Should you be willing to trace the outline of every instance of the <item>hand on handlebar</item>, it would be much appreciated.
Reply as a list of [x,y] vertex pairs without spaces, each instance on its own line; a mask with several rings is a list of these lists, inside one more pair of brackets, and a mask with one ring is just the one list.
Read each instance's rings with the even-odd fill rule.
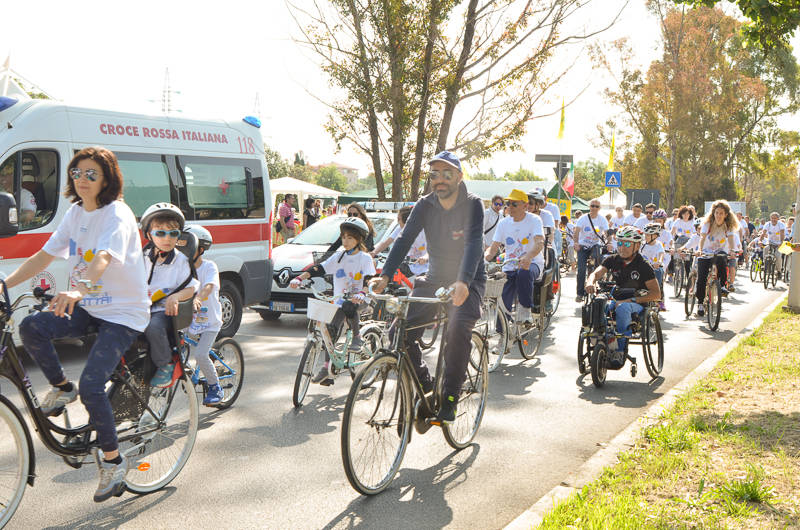
[[71,316],[75,306],[84,296],[77,290],[68,291],[60,292],[50,301],[49,308],[55,316],[60,317]]
[[593,294],[597,291],[597,287],[595,283],[591,282],[591,283],[587,282],[585,286],[585,290],[588,295],[592,295]]
[[469,295],[469,291],[468,287],[466,283],[460,281],[456,281],[448,287],[453,290],[452,297],[452,302],[454,306],[461,306],[467,299]]
[[531,263],[532,259],[526,255],[519,259],[519,267],[525,270],[529,270]]
[[370,291],[380,295],[388,285],[389,281],[388,277],[381,275],[381,276],[373,278],[369,281],[369,285]]

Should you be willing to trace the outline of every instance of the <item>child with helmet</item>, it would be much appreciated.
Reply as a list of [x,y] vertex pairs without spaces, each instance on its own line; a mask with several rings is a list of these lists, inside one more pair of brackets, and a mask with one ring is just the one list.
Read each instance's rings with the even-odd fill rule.
[[[364,289],[365,278],[376,274],[372,257],[366,251],[365,241],[369,233],[369,228],[363,220],[357,217],[347,217],[340,226],[342,250],[337,251],[322,263],[313,265],[290,282],[290,287],[295,289],[300,287],[302,281],[327,274],[332,274],[334,295],[340,307],[330,325],[334,331],[334,337],[338,335],[345,320],[353,335],[349,351],[360,352],[363,345],[359,335],[359,308],[366,300]],[[325,363],[311,381],[327,386],[334,382],[329,369],[330,358],[326,351]]]
[[213,240],[211,233],[204,227],[197,225],[191,225],[186,227],[185,231],[194,234],[198,241],[198,247],[194,257],[194,265],[199,283],[199,288],[194,300],[194,318],[187,331],[186,340],[190,347],[190,352],[208,384],[206,396],[203,400],[203,405],[210,406],[218,404],[224,397],[224,393],[220,385],[217,372],[209,356],[209,352],[222,326],[222,311],[219,299],[220,282],[218,268],[214,261],[204,258],[205,252],[212,246]]
[[[665,250],[663,245],[659,238],[662,232],[662,225],[657,222],[651,222],[646,225],[643,231],[644,233],[645,241],[641,248],[640,252],[653,269],[660,288],[663,293],[663,283]],[[665,310],[663,298],[659,302],[659,306],[660,310]]]
[[149,341],[151,358],[157,369],[150,383],[152,387],[164,388],[171,385],[174,368],[168,332],[170,324],[170,317],[178,314],[178,303],[191,298],[197,289],[199,282],[193,277],[191,267],[187,257],[175,249],[179,237],[185,225],[185,219],[180,209],[169,203],[156,203],[147,208],[141,218],[141,227],[144,235],[148,242],[143,251],[145,271],[151,303],[151,319],[144,333]]

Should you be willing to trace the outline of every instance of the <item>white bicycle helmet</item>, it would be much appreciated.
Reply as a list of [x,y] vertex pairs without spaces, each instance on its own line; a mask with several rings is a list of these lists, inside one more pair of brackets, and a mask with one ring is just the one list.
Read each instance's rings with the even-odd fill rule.
[[140,225],[146,238],[149,239],[150,225],[154,217],[161,216],[173,219],[178,222],[180,230],[183,230],[185,225],[185,219],[183,214],[178,207],[170,203],[162,202],[151,205],[146,209],[141,218]]
[[648,223],[644,228],[644,234],[649,235],[659,235],[662,230],[662,226],[658,223]]
[[667,219],[668,216],[666,211],[662,209],[657,209],[653,214],[653,218],[656,219]]
[[192,233],[196,236],[198,240],[199,248],[207,250],[211,247],[213,243],[213,239],[211,233],[205,228],[199,225],[188,225],[185,229],[186,232]]
[[366,239],[369,233],[369,229],[365,221],[357,217],[349,217],[344,220],[340,226],[340,228],[343,227],[348,226],[357,230],[362,236],[362,238]]
[[545,202],[546,198],[544,191],[542,188],[537,187],[528,192],[527,194],[530,199],[537,201]]
[[644,239],[644,235],[641,229],[637,227],[633,226],[624,226],[617,230],[616,236],[616,240],[619,242],[629,241],[635,243],[642,243]]

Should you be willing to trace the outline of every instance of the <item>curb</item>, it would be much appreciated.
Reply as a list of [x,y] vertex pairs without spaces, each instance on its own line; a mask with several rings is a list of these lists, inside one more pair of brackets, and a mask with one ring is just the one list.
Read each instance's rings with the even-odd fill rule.
[[635,420],[594,454],[575,471],[568,474],[560,484],[552,489],[504,528],[508,530],[518,530],[535,528],[541,523],[547,512],[557,504],[599,477],[605,468],[616,463],[618,454],[631,448],[648,422],[657,418],[700,379],[705,376],[733,349],[763,323],[765,317],[787,300],[785,295],[780,297],[764,309],[749,324],[686,376],[664,395],[647,408],[640,417]]

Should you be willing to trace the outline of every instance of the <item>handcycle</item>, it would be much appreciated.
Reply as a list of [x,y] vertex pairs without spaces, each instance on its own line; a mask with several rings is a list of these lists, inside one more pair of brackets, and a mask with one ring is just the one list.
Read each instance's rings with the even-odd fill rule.
[[[213,408],[222,409],[229,408],[236,400],[240,394],[244,378],[244,358],[242,349],[238,342],[232,338],[228,337],[216,341],[208,352],[223,391],[223,399],[218,403],[209,406]],[[189,373],[191,382],[197,389],[204,399],[208,392],[208,381],[198,368],[194,366]],[[185,343],[182,349],[181,357],[188,358],[188,344],[192,343],[192,337],[187,336],[183,338]]]
[[[579,373],[583,375],[590,372],[594,386],[600,389],[605,383],[608,369],[621,370],[627,361],[631,362],[630,370],[631,376],[635,377],[637,373],[637,360],[625,350],[622,366],[612,367],[609,363],[609,345],[610,339],[618,340],[626,337],[615,331],[615,311],[606,316],[606,306],[612,298],[625,299],[631,298],[635,294],[633,289],[617,289],[612,282],[598,282],[599,290],[586,300],[582,308],[582,324],[577,347],[577,357]],[[663,336],[657,303],[650,302],[645,305],[641,314],[635,312],[632,316],[631,329],[632,335],[628,339],[628,345],[642,345],[643,356],[648,374],[654,379],[659,376],[663,368],[664,354]]]
[[[703,302],[706,318],[710,329],[714,332],[718,328],[721,314],[722,294],[717,267],[716,260],[713,260],[708,273],[708,278],[706,284],[706,293]],[[687,282],[687,288],[685,294],[684,304],[686,317],[690,317],[694,309],[696,301],[696,285],[698,277],[697,263],[699,259],[713,258],[719,256],[724,256],[727,260],[727,252],[720,250],[715,253],[696,253],[697,259],[694,260],[693,268],[689,275]]]
[[[154,371],[149,352],[149,345],[142,334],[125,354],[112,374],[107,390],[117,424],[119,451],[128,460],[129,468],[125,480],[127,490],[136,494],[147,494],[165,487],[178,475],[188,460],[194,444],[198,427],[199,408],[194,390],[186,374],[188,368],[178,346],[183,339],[179,330],[189,325],[192,315],[192,300],[179,303],[179,315],[173,318],[172,335],[174,371],[172,382],[168,388],[151,388],[149,381]],[[6,285],[2,281],[2,297],[0,301],[0,375],[8,379],[18,391],[30,415],[39,438],[48,450],[61,457],[71,468],[80,468],[91,454],[99,465],[100,453],[98,440],[91,424],[72,426],[67,408],[54,412],[52,416],[63,418],[63,426],[43,413],[12,338],[15,326],[12,316],[27,301],[34,300],[33,310],[42,311],[52,297],[38,287],[11,303]],[[0,527],[8,523],[22,500],[26,485],[33,486],[35,477],[35,455],[30,431],[19,409],[0,392]],[[87,339],[97,330],[89,329]]]
[[[375,495],[390,485],[400,466],[411,437],[412,425],[421,435],[429,430],[442,399],[445,366],[444,351],[447,321],[443,322],[433,393],[426,394],[404,347],[404,339],[407,331],[421,326],[407,327],[408,310],[411,303],[445,304],[449,301],[452,290],[440,288],[434,298],[375,294],[370,285],[370,296],[386,301],[387,309],[396,315],[392,344],[389,349],[381,349],[358,373],[349,391],[342,420],[341,447],[344,470],[351,486],[364,495]],[[486,349],[479,333],[472,331],[471,344],[466,370],[466,377],[459,397],[456,417],[454,423],[443,423],[441,427],[446,441],[453,449],[463,449],[469,445],[478,431],[485,409],[488,390],[488,365]]]
[[295,407],[301,406],[314,374],[323,366],[326,351],[329,358],[329,371],[334,377],[346,369],[354,379],[357,369],[372,357],[372,356],[383,344],[384,327],[376,323],[359,328],[363,346],[360,352],[353,352],[349,349],[353,335],[349,327],[341,338],[331,331],[329,325],[340,308],[334,302],[338,299],[327,295],[311,286],[314,297],[309,298],[307,311],[308,325],[308,333],[298,367],[294,383],[292,399]]

